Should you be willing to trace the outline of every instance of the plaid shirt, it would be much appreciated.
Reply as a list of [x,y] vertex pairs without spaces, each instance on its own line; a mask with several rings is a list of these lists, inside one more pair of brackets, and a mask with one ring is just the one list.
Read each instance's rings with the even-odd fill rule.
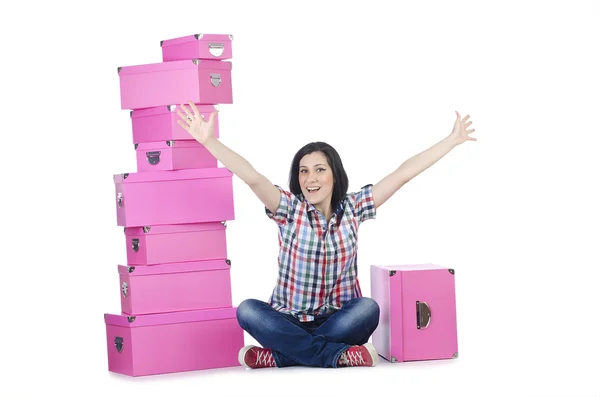
[[340,308],[351,299],[362,296],[357,276],[357,233],[360,224],[376,215],[371,185],[364,186],[358,193],[349,193],[338,205],[329,224],[325,217],[300,195],[296,196],[276,185],[281,193],[280,201],[275,214],[265,207],[266,214],[279,225],[279,273],[277,283],[268,303],[278,311],[293,315],[301,321],[313,321],[316,315],[328,314]]

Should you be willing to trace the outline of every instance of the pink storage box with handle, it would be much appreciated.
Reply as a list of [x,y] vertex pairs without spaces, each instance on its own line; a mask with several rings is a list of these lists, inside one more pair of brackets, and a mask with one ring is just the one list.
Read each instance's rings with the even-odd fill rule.
[[137,172],[159,171],[187,169],[210,168],[214,168],[218,167],[218,161],[203,145],[196,141],[184,140],[180,141],[170,140],[171,141],[148,142],[135,144],[137,168]]
[[117,225],[126,227],[133,227],[159,225],[226,221],[234,219],[234,208],[232,178],[232,174],[227,168],[206,168],[169,171],[141,172],[135,173],[114,175],[115,193],[115,202],[117,217]]
[[222,259],[227,259],[226,221],[213,222],[173,225],[162,225],[138,227],[125,227],[124,231],[126,238],[126,245],[127,265],[131,266],[163,264],[167,263]]
[[148,266],[128,267],[122,265],[118,266],[119,278],[121,290],[121,302],[122,314],[137,315],[226,307],[232,307],[230,271],[230,260],[220,260],[176,263]]
[[238,366],[238,354],[244,343],[243,329],[239,326],[236,316],[236,307],[135,316],[104,314],[105,321],[108,356],[108,371],[131,376],[140,376]]
[[191,59],[223,60],[232,58],[232,44],[233,36],[228,34],[195,34],[182,37],[165,40],[161,41],[162,58],[164,62]]
[[380,306],[380,322],[372,337],[372,341],[379,355],[392,362],[414,361],[458,358],[457,325],[455,291],[455,273],[453,269],[433,264],[414,264],[416,265],[371,266],[371,296]]
[[228,61],[218,61],[194,59],[123,67],[118,68],[120,84],[121,108],[132,110],[192,102],[200,104],[233,104],[231,72],[232,64]]
[[[186,140],[195,141],[188,131],[180,126],[177,121],[182,119],[177,113],[180,103],[175,105],[163,106],[134,110],[130,111],[130,115],[132,126],[132,139],[134,144],[149,142],[167,141],[174,140]],[[212,112],[219,109],[217,105],[203,105],[195,104],[199,112],[204,119],[208,121]],[[219,139],[219,116],[217,112],[214,121],[214,136]],[[189,108],[188,102],[183,103]]]

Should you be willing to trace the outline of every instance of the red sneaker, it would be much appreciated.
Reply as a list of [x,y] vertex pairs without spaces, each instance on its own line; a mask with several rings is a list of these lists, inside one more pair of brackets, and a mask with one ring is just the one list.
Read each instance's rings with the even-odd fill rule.
[[240,364],[247,368],[253,369],[260,368],[272,367],[276,367],[274,359],[270,349],[266,348],[257,347],[252,345],[248,345],[243,347],[240,351],[238,357]]
[[353,346],[341,354],[338,360],[338,367],[363,366],[376,366],[379,362],[379,358],[375,348],[371,343],[367,343],[360,346]]

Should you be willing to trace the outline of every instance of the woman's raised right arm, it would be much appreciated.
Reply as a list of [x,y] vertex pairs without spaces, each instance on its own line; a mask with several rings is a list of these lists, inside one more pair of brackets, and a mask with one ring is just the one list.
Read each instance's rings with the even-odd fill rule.
[[204,121],[198,110],[194,104],[190,102],[191,111],[181,104],[181,108],[185,113],[176,110],[182,120],[178,120],[178,124],[188,131],[199,143],[205,146],[208,151],[230,171],[236,175],[246,183],[253,191],[259,199],[271,212],[275,213],[279,204],[281,194],[278,188],[274,185],[263,175],[256,171],[252,165],[244,158],[214,137],[214,120],[216,112],[211,113],[209,121]]
[[256,171],[252,165],[244,158],[232,150],[216,138],[212,137],[208,139],[204,145],[211,154],[216,158],[228,169],[246,183],[269,210],[275,213],[280,201],[280,190],[274,185],[263,175]]

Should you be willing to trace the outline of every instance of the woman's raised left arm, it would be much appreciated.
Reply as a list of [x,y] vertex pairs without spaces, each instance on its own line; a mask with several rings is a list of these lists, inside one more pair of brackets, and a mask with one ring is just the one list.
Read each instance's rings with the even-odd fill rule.
[[461,119],[460,113],[456,112],[457,117],[451,134],[436,144],[410,158],[403,163],[393,172],[385,177],[372,187],[375,207],[376,209],[388,200],[388,199],[406,183],[430,167],[451,151],[454,147],[467,141],[475,141],[478,139],[469,136],[475,129],[466,129],[473,123],[468,120],[470,116],[468,115]]

